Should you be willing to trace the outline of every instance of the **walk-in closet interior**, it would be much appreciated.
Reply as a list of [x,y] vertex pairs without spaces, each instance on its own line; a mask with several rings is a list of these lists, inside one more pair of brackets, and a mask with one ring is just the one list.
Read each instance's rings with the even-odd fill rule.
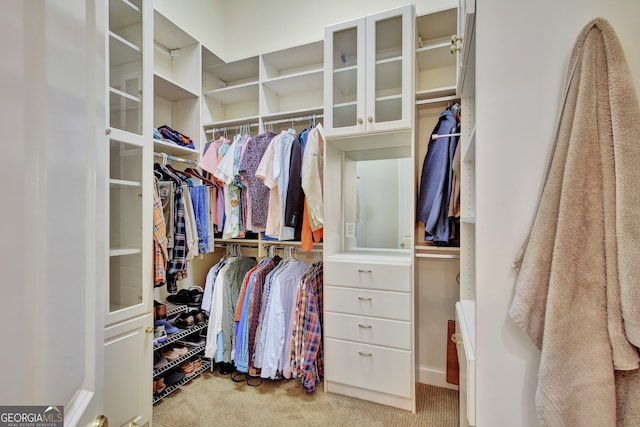
[[15,349],[3,353],[6,369],[0,405],[64,405],[65,424],[85,426],[103,413],[111,426],[153,425],[155,410],[214,376],[255,387],[285,381],[298,396],[328,395],[371,403],[415,418],[425,408],[418,402],[422,385],[454,391],[457,400],[452,416],[461,426],[502,427],[539,425],[536,405],[540,352],[509,315],[518,274],[514,266],[533,220],[553,142],[572,45],[584,24],[601,15],[617,33],[636,87],[640,87],[639,6],[634,0],[537,2],[463,0],[295,1],[156,0],[8,1],[0,17],[0,33],[9,43],[9,58],[0,69],[4,98],[2,123],[22,144],[6,144],[5,182],[19,189],[2,195],[14,207],[2,206],[7,284],[1,295],[7,303],[5,318],[25,326],[5,329],[1,337]]
[[[208,369],[245,376],[256,381],[292,378],[302,382],[301,393],[319,391],[351,396],[415,412],[417,382],[458,389],[455,345],[449,345],[453,320],[460,286],[472,282],[472,267],[460,273],[461,245],[473,240],[473,145],[472,124],[463,132],[460,125],[473,114],[473,67],[463,63],[474,58],[462,25],[473,27],[474,11],[451,4],[418,14],[413,3],[326,25],[321,39],[227,62],[150,2],[108,1],[108,137],[110,141],[109,212],[109,259],[110,309],[105,338],[108,413],[120,412],[114,423],[148,420],[150,409],[141,396],[156,404]],[[121,369],[128,345],[141,351],[138,376]],[[140,401],[110,390],[139,389]],[[153,311],[153,343],[146,334],[150,307]],[[462,255],[473,258],[472,245]]]

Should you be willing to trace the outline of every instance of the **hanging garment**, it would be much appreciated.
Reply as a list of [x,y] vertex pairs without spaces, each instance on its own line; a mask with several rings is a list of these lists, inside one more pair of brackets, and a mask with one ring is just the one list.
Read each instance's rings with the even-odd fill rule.
[[167,282],[167,292],[172,293],[177,292],[177,280],[182,280],[188,276],[186,259],[187,251],[185,213],[185,205],[182,184],[182,180],[174,173],[166,167],[156,163],[153,169],[165,179],[175,182],[174,195],[174,208],[172,221],[174,225],[173,246],[169,260],[167,263]]
[[304,195],[301,184],[302,153],[302,144],[300,140],[307,133],[306,129],[299,137],[292,141],[289,170],[289,177],[284,208],[285,210],[284,220],[286,226],[291,227],[295,229],[301,226],[303,210]]
[[286,339],[290,339],[285,336],[289,326],[297,295],[297,284],[308,267],[303,261],[294,259],[287,262],[272,279],[269,288],[264,306],[264,314],[260,330],[259,345],[257,351],[262,353],[260,366],[261,370],[260,377],[265,378],[277,379],[282,369],[282,350]]
[[[452,161],[458,141],[458,136],[442,137],[430,141],[427,153],[424,159],[417,205],[417,220],[425,223],[425,240],[432,241],[437,244],[448,244],[450,236],[450,225],[448,213],[452,182]],[[431,134],[445,135],[459,133],[458,123],[452,111],[448,109],[441,113],[438,123]]]
[[154,175],[153,180],[153,226],[154,256],[153,260],[154,268],[154,286],[156,287],[164,285],[166,278],[166,265],[168,256],[166,230],[162,208],[162,202],[159,195],[157,178]]
[[322,124],[318,124],[308,132],[302,161],[301,184],[307,201],[307,205],[311,230],[315,231],[323,228],[323,174],[324,152],[324,133]]
[[561,114],[557,125],[552,156],[533,225],[516,266],[519,270],[510,315],[541,352],[536,399],[538,417],[544,426],[640,426],[640,362],[638,354],[640,343],[640,208],[640,113],[630,74],[618,39],[608,22],[600,18],[592,21],[581,31],[574,46],[565,80]]
[[254,137],[249,141],[245,153],[240,162],[239,171],[241,179],[248,190],[249,198],[251,201],[251,230],[257,232],[263,231],[267,225],[267,213],[269,210],[269,189],[256,175],[260,161],[271,141],[276,134],[272,132],[268,131],[260,134]]

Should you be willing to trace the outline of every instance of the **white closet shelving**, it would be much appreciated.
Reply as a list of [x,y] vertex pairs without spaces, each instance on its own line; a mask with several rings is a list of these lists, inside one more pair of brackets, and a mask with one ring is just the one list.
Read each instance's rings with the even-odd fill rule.
[[157,11],[154,11],[154,63],[153,74],[154,92],[153,127],[157,128],[166,125],[192,139],[195,148],[185,147],[170,141],[154,139],[154,151],[194,158],[199,154],[202,129],[200,115],[201,72],[201,47],[198,41]]
[[323,42],[320,41],[279,51],[264,54],[260,56],[261,104],[260,113],[263,123],[295,117],[323,114],[323,77],[324,73],[323,58]]
[[[327,138],[325,156],[324,308],[325,312],[325,390],[372,401],[412,411],[416,411],[415,370],[416,352],[413,267],[413,233],[410,225],[414,210],[413,186],[412,154],[414,103],[414,11],[412,5],[325,27],[325,119]],[[379,194],[386,195],[381,202]]]
[[205,129],[234,127],[242,124],[259,123],[259,57],[256,56],[232,62],[226,63],[219,61],[215,55],[203,48],[203,62],[202,91],[204,96],[203,109],[203,121]]
[[107,79],[106,129],[104,143],[99,149],[98,157],[103,162],[99,168],[101,175],[105,175],[108,198],[99,203],[107,209],[108,226],[98,240],[108,244],[108,258],[103,261],[109,265],[102,270],[108,272],[107,306],[104,335],[104,410],[114,425],[121,425],[129,421],[145,424],[151,421],[151,405],[147,403],[151,384],[151,363],[148,357],[152,343],[151,289],[149,285],[151,279],[149,266],[151,261],[151,230],[147,227],[152,208],[151,185],[151,117],[152,113],[151,44],[152,11],[149,3],[139,0],[108,0],[107,5],[105,74]]
[[451,52],[451,37],[456,34],[457,16],[457,8],[452,8],[417,17],[417,27],[418,45],[416,51],[417,70],[416,83],[416,100],[421,100],[445,97],[456,94],[457,68],[456,55]]

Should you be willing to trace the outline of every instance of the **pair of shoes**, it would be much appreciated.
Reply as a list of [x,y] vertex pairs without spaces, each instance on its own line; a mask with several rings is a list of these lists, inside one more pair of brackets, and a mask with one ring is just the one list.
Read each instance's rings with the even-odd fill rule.
[[160,353],[154,352],[154,363],[153,367],[155,371],[156,370],[159,369],[168,364],[168,363],[167,359],[163,357]]
[[184,343],[178,342],[173,345],[173,350],[181,356],[182,356],[186,355],[189,351],[189,350]]
[[185,345],[176,343],[172,346],[162,349],[161,354],[166,360],[170,361],[174,361],[186,355],[189,351]]
[[183,373],[187,376],[192,376],[195,372],[195,370],[192,362],[190,361],[185,361],[178,366],[178,371]]
[[221,361],[220,368],[220,374],[225,375],[231,374],[235,369],[234,365],[232,363],[222,362]]
[[166,388],[165,379],[161,377],[153,381],[153,394],[158,394],[163,392]]
[[154,300],[154,320],[157,319],[166,319],[167,315],[167,311],[166,304],[164,304]]
[[195,324],[195,321],[194,316],[189,313],[185,312],[182,312],[175,320],[175,322],[174,322],[176,326],[182,329],[188,329],[192,328]]
[[155,321],[155,325],[156,327],[161,326],[163,327],[167,334],[174,334],[179,332],[177,328],[169,323],[167,320],[160,319]]
[[207,319],[205,312],[204,312],[200,310],[191,310],[188,314],[194,317],[194,321],[196,325],[201,325],[205,323]]
[[184,373],[173,370],[163,376],[164,382],[166,386],[171,386],[176,384],[183,380],[185,378],[185,374]]
[[198,356],[196,356],[191,359],[191,363],[193,364],[194,371],[195,371],[201,368],[202,364],[202,361],[200,357]]
[[166,299],[169,302],[173,304],[178,305],[201,306],[200,305],[202,301],[203,291],[199,289],[191,288],[193,289],[182,289],[176,294],[169,295]]
[[180,358],[182,356],[181,355],[174,351],[173,348],[169,347],[167,348],[162,349],[161,353],[164,358],[169,362],[174,361]]
[[153,344],[156,345],[160,343],[166,342],[168,339],[167,333],[164,325],[160,324],[161,325],[156,325],[154,329],[154,335]]
[[206,342],[205,338],[201,336],[198,334],[194,334],[187,336],[184,340],[185,345],[186,345],[190,347],[199,347],[205,344]]

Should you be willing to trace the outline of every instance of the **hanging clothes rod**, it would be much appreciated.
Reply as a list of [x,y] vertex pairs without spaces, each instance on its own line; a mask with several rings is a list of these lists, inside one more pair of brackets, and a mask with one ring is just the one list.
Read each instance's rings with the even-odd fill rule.
[[316,114],[314,115],[304,116],[286,119],[277,120],[264,122],[265,125],[270,125],[286,123],[295,122],[314,120],[319,118],[323,118],[325,116],[322,114]]
[[168,160],[175,161],[188,164],[197,164],[197,162],[196,161],[182,158],[173,156],[174,155],[163,153],[159,153],[155,152],[153,153],[155,157],[165,158],[165,156]]
[[255,127],[259,127],[259,123],[244,123],[246,124],[242,124],[235,126],[231,126],[222,128],[218,128],[206,129],[204,133],[208,133],[212,134],[218,132],[225,132],[228,130],[237,129],[243,126]]
[[459,259],[461,255],[453,254],[442,254],[422,253],[417,253],[416,252],[415,257],[422,258],[431,258],[436,259],[434,258],[443,259]]
[[322,253],[324,249],[317,249],[319,248],[312,249],[309,251],[302,250],[300,247],[293,246],[277,245],[264,245],[265,249],[269,250],[269,249],[273,248],[273,250],[291,250],[308,253],[309,252]]
[[434,140],[441,138],[448,137],[461,136],[461,133],[453,133],[449,134],[440,134],[442,135],[437,134],[433,134],[431,135],[431,139]]

